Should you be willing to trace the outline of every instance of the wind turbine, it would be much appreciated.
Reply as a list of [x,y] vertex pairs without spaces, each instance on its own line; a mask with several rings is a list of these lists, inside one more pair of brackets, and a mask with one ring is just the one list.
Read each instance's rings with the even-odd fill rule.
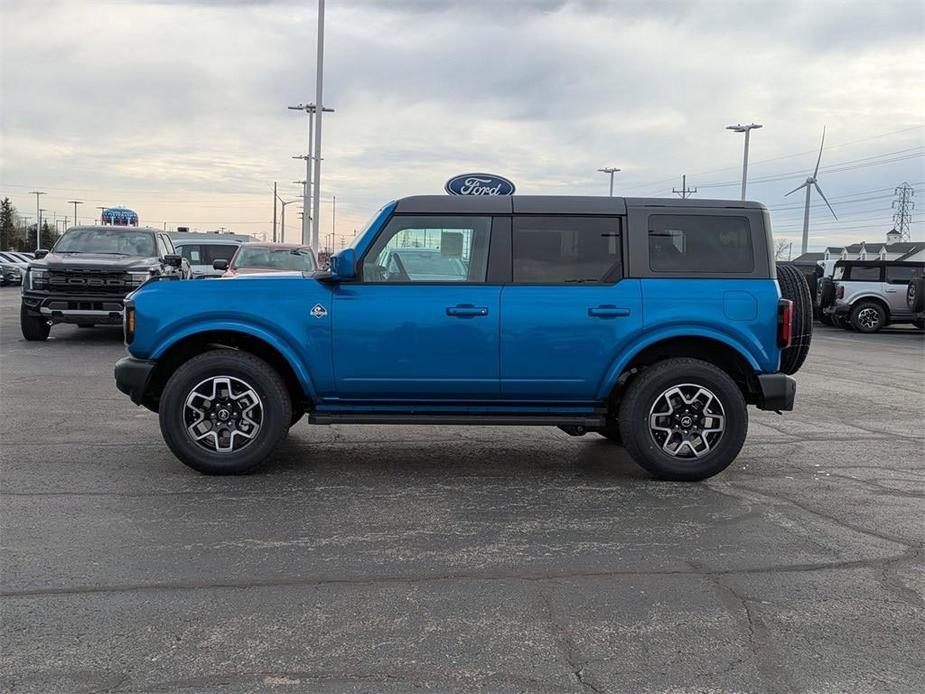
[[817,178],[824,144],[825,134],[825,127],[823,128],[822,140],[816,165],[813,174],[805,180],[805,182],[785,195],[785,197],[805,187],[806,188],[803,231],[802,239],[801,254],[807,253],[809,231],[809,222],[811,195],[811,191],[813,186],[825,202],[835,219],[837,220],[837,216],[822,191],[817,182]]

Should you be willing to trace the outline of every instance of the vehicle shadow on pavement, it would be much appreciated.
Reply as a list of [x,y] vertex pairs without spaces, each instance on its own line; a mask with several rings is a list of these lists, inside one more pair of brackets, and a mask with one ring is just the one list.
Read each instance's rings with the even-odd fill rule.
[[524,446],[523,440],[507,441],[497,438],[474,439],[471,446],[458,446],[458,440],[411,440],[402,436],[401,427],[391,427],[392,436],[377,441],[381,447],[374,456],[369,455],[371,442],[367,438],[343,439],[333,442],[307,440],[308,426],[296,427],[268,461],[251,474],[258,476],[289,475],[337,475],[340,470],[355,480],[357,476],[373,478],[384,476],[445,479],[477,476],[518,478],[527,475],[534,478],[566,476],[584,481],[612,483],[621,480],[652,480],[651,476],[635,463],[624,448],[593,433],[570,441],[566,434],[550,433],[540,434],[540,440],[555,437],[547,446]]

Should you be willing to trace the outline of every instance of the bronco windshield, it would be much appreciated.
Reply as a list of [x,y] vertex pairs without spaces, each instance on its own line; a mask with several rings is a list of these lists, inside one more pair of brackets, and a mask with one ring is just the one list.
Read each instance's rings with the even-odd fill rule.
[[116,229],[104,227],[95,227],[91,228],[77,228],[69,230],[58,240],[53,249],[54,253],[90,253],[150,257],[157,257],[154,235],[148,232],[132,230]]
[[279,248],[255,246],[242,246],[233,262],[233,268],[255,268],[298,271],[303,272],[313,272],[316,268],[310,249],[306,248]]

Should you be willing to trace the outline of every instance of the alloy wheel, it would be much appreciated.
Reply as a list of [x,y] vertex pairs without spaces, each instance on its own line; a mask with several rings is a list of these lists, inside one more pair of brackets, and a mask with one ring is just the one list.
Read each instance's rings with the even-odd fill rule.
[[263,404],[259,396],[252,386],[237,377],[222,375],[205,379],[192,388],[186,399],[183,414],[186,431],[195,444],[211,452],[226,454],[237,452],[251,443],[260,431],[264,418]]
[[711,390],[695,384],[681,384],[669,388],[656,398],[649,412],[649,423],[650,435],[663,452],[674,457],[685,458],[700,458],[714,449],[723,436],[726,426],[726,417],[722,403]]

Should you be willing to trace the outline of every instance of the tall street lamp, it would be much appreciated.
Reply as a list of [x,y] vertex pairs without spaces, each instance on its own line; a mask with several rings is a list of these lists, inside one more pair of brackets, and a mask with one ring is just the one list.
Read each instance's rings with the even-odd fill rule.
[[79,204],[83,204],[83,201],[75,200],[69,200],[68,203],[74,205],[74,226],[79,226],[77,211],[77,207]]
[[740,124],[726,126],[726,129],[740,133],[745,133],[742,180],[741,189],[741,199],[745,201],[746,197],[747,172],[750,134],[750,130],[762,128],[762,124],[751,123],[746,125]]
[[31,191],[30,194],[36,195],[36,217],[37,221],[36,236],[36,250],[40,249],[40,231],[41,221],[40,200],[40,196],[46,194],[45,192],[37,191]]
[[622,171],[620,168],[610,167],[603,167],[598,169],[599,172],[605,173],[609,174],[610,179],[609,194],[612,198],[613,194],[613,189],[614,173]]

